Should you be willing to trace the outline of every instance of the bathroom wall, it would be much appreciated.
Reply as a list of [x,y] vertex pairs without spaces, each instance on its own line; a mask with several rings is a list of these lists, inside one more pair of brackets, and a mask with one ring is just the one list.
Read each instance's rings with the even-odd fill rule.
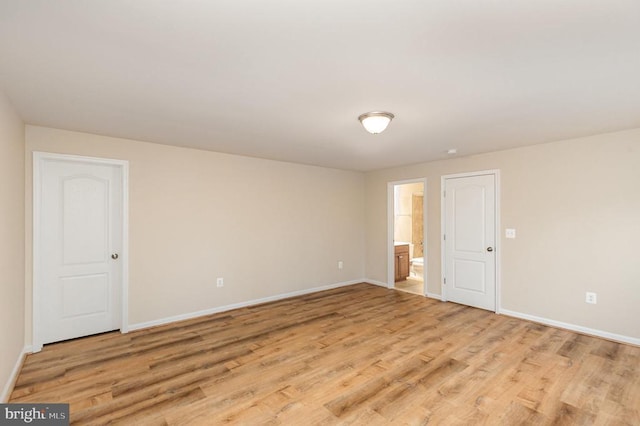
[[394,241],[399,242],[405,242],[410,243],[410,256],[413,257],[414,246],[412,242],[413,238],[412,225],[413,203],[413,194],[423,192],[423,183],[408,183],[394,186]]
[[413,250],[412,257],[424,257],[424,251],[424,195],[423,191],[412,193],[412,236]]

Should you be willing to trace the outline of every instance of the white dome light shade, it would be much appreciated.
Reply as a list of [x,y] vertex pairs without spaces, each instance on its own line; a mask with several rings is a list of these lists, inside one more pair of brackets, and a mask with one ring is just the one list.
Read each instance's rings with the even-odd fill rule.
[[385,130],[391,121],[394,117],[393,113],[386,112],[369,112],[361,115],[358,118],[364,127],[369,133],[376,134],[380,133]]

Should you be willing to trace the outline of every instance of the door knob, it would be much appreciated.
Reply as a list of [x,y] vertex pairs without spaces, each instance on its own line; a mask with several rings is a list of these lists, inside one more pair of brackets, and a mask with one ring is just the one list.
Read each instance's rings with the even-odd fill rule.
[[493,248],[492,247],[488,247],[487,250],[488,252],[492,252],[493,250]]
[[112,259],[117,260],[119,256],[118,253],[113,253],[111,256]]

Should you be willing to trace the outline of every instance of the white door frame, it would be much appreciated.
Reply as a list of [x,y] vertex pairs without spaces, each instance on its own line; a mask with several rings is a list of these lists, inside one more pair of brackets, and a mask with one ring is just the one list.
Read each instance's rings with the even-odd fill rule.
[[495,313],[499,314],[501,309],[501,249],[500,206],[500,170],[497,169],[474,172],[462,173],[445,175],[441,176],[441,234],[440,238],[441,246],[441,294],[442,301],[447,301],[446,286],[444,282],[446,267],[446,251],[444,242],[445,228],[446,224],[445,219],[446,210],[445,199],[445,184],[446,179],[487,175],[493,175],[495,178],[495,265],[495,307]]
[[[423,231],[424,253],[428,253],[427,246],[427,178],[419,178],[387,182],[387,228],[388,232],[387,253],[387,288],[395,288],[395,275],[394,271],[395,267],[394,257],[395,253],[394,244],[394,187],[398,185],[414,183],[422,183],[424,192],[423,201]],[[427,265],[426,256],[423,254],[425,260],[423,268],[423,296],[427,296]]]
[[121,323],[120,332],[125,333],[129,332],[128,315],[128,286],[129,276],[128,253],[128,196],[129,178],[128,173],[129,163],[125,160],[121,160],[39,152],[33,152],[33,240],[32,244],[33,256],[32,317],[32,352],[39,352],[43,345],[40,333],[40,317],[39,306],[42,281],[41,276],[41,259],[39,242],[41,237],[40,222],[40,215],[42,207],[42,167],[46,161],[58,160],[88,164],[103,164],[120,167],[122,179],[121,197],[122,213],[122,243],[121,258],[122,276],[120,293],[121,297]]

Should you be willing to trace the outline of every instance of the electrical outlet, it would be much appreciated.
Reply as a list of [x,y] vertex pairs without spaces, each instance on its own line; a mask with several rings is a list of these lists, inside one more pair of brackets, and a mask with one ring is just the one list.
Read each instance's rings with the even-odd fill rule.
[[592,304],[596,304],[597,302],[597,294],[592,292],[586,292],[586,303]]
[[224,286],[224,282],[223,278],[217,278],[216,283],[217,287],[222,287]]
[[343,261],[338,261],[338,269],[343,269],[344,263],[343,265]]

